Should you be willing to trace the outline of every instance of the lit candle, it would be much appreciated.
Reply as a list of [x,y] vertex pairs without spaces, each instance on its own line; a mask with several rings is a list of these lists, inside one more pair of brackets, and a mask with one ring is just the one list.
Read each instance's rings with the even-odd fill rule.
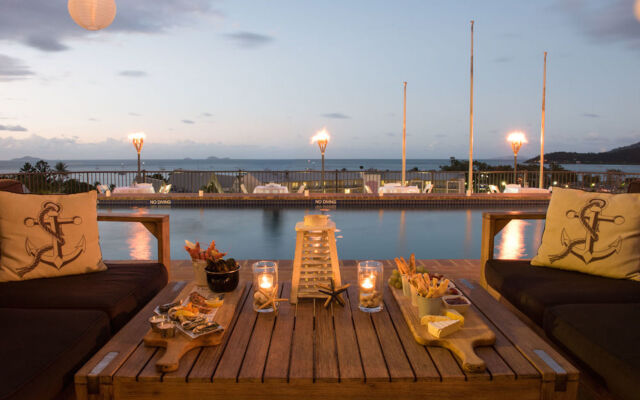
[[370,291],[373,290],[375,283],[375,277],[373,274],[369,276],[364,278],[361,284],[362,289],[366,291]]
[[259,285],[261,289],[271,289],[273,286],[273,276],[270,274],[262,274],[259,279]]
[[200,196],[198,197],[203,197],[204,192],[203,190],[199,190],[198,195]]
[[111,195],[111,190],[107,189],[105,193],[106,197],[110,197]]

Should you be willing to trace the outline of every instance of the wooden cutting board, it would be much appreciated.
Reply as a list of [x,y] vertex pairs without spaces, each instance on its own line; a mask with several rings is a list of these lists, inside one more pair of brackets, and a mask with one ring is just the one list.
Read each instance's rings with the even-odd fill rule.
[[478,346],[489,345],[494,344],[496,339],[493,331],[486,325],[473,308],[469,308],[464,315],[465,319],[463,327],[455,333],[439,339],[429,334],[427,326],[421,324],[418,314],[418,308],[411,305],[411,298],[404,296],[402,290],[393,287],[389,287],[400,308],[403,315],[416,341],[422,345],[442,347],[449,350],[460,359],[464,370],[470,372],[481,372],[485,370],[485,363],[475,352],[474,348]]
[[162,338],[159,333],[150,330],[144,337],[144,344],[148,347],[160,347],[165,349],[164,354],[157,360],[156,365],[157,370],[161,372],[170,372],[178,369],[180,360],[184,354],[193,349],[199,347],[215,346],[221,343],[226,330],[229,326],[237,309],[239,304],[244,297],[248,284],[240,284],[234,291],[225,294],[223,304],[214,316],[214,321],[223,326],[225,330],[204,335],[194,339],[177,330],[174,338]]

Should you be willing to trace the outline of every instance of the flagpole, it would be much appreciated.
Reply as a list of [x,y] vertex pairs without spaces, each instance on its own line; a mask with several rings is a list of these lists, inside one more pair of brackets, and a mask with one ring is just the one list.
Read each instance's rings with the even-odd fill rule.
[[541,190],[544,186],[544,150],[545,128],[545,110],[546,88],[546,67],[547,53],[545,50],[544,55],[543,82],[542,102],[541,123],[541,128],[540,151],[540,158],[539,187]]
[[468,174],[467,195],[473,194],[473,42],[474,22],[475,21],[471,20],[471,45],[470,68],[470,128],[469,141],[469,169]]
[[402,152],[402,173],[401,177],[402,181],[401,186],[405,186],[406,176],[406,99],[407,83],[405,80],[404,85],[404,99],[403,104],[404,102],[403,113],[403,129]]

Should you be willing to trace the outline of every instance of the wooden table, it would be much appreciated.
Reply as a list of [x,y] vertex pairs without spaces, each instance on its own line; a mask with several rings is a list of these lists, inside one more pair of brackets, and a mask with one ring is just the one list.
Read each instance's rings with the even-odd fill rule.
[[[484,373],[464,373],[456,359],[447,349],[418,345],[413,338],[391,293],[385,290],[385,310],[372,315],[358,310],[356,288],[349,288],[346,307],[323,308],[320,301],[307,301],[296,305],[282,304],[278,315],[254,313],[249,295],[244,296],[240,309],[219,346],[193,350],[184,356],[177,371],[163,374],[156,371],[155,363],[163,350],[145,347],[141,339],[148,330],[147,319],[155,305],[169,301],[188,288],[185,282],[172,282],[77,373],[75,379],[78,399],[253,399],[288,399],[323,400],[340,397],[358,399],[519,399],[576,399],[579,372],[543,340],[494,299],[473,280],[462,278],[457,280],[458,287],[465,293],[497,336],[496,345],[477,348],[477,354],[486,361],[487,369]],[[281,263],[281,296],[288,297],[290,284]],[[354,266],[342,266],[344,280],[353,279]]]

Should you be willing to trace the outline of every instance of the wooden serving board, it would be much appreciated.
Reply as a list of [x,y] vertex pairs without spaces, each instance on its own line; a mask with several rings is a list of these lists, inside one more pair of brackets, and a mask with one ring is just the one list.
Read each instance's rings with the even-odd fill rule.
[[474,348],[478,346],[491,345],[495,343],[496,338],[494,333],[483,321],[471,306],[464,315],[465,319],[463,327],[455,333],[439,339],[431,335],[428,331],[427,326],[421,324],[418,314],[418,308],[411,305],[411,298],[404,296],[402,290],[391,287],[389,288],[397,302],[404,317],[416,341],[422,345],[442,347],[449,350],[460,359],[464,370],[470,372],[481,372],[485,370],[485,363],[475,352]]
[[249,284],[241,284],[234,291],[225,294],[223,304],[214,316],[214,321],[223,326],[225,330],[204,335],[197,338],[193,339],[176,329],[176,335],[172,338],[162,338],[160,334],[151,330],[144,336],[144,344],[148,347],[160,347],[165,349],[164,354],[157,360],[156,365],[157,370],[161,372],[170,372],[178,369],[180,360],[184,354],[195,348],[201,347],[214,346],[220,344],[225,333],[231,322],[241,300]]

